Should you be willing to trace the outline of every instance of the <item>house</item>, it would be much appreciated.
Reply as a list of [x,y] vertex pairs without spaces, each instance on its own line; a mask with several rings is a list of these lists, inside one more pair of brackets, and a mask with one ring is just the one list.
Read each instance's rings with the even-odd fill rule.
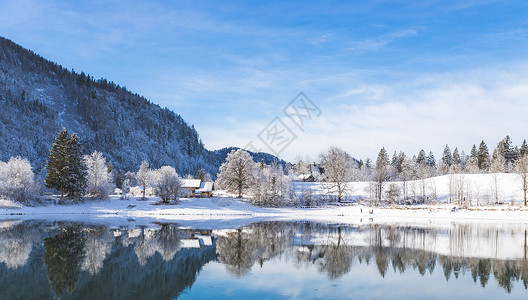
[[319,166],[314,162],[313,163],[309,165],[309,170],[310,174],[309,176],[304,178],[303,180],[313,182],[318,180],[318,179],[321,174],[324,174],[324,168],[323,168]]
[[197,197],[212,197],[213,195],[214,183],[212,182],[201,182],[199,188],[195,190],[195,191],[194,195]]
[[199,179],[182,179],[183,197],[193,197],[195,194],[196,190],[200,188],[201,182],[201,180]]

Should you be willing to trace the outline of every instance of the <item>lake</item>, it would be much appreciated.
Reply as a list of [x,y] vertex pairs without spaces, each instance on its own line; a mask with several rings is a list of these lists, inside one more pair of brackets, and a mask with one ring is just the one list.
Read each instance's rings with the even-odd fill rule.
[[152,223],[140,226],[131,224],[108,226],[90,223],[4,220],[0,222],[0,299],[206,299],[232,298],[241,299],[464,299],[526,299],[528,295],[527,224],[448,224],[433,226],[406,226],[369,223],[359,226],[305,222],[259,222],[236,228],[195,228],[174,223]]

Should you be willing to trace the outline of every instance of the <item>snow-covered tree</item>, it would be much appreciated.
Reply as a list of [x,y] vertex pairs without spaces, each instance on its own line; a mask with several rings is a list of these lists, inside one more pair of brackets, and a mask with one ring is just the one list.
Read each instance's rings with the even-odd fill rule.
[[478,160],[478,153],[476,145],[474,144],[470,152],[467,163],[465,167],[465,171],[468,173],[477,173],[479,169]]
[[338,198],[338,202],[341,202],[342,198],[351,187],[351,181],[353,181],[357,168],[357,164],[351,156],[343,150],[337,147],[330,147],[328,150],[320,155],[320,160],[324,170],[323,179],[325,187],[332,193],[337,193]]
[[401,193],[400,187],[395,183],[391,183],[386,191],[385,191],[387,199],[388,199],[390,203],[394,203]]
[[147,187],[151,185],[153,179],[153,175],[152,171],[149,167],[149,163],[145,160],[141,164],[140,168],[137,173],[136,176],[137,183],[143,188],[143,200],[145,200],[146,193],[147,191]]
[[161,198],[162,202],[168,203],[172,200],[177,201],[179,198],[180,191],[182,183],[178,175],[173,167],[169,166],[164,166],[154,172],[154,186],[156,194]]
[[270,165],[265,165],[257,169],[255,180],[251,189],[252,193],[251,200],[253,204],[260,206],[271,206],[276,207],[293,205],[296,204],[296,200],[292,181],[289,176],[285,175],[282,166],[274,162]]
[[439,172],[440,170],[441,174],[446,174],[448,173],[450,168],[453,163],[453,157],[450,149],[448,145],[446,143],[441,161],[442,164],[440,168],[439,166]]
[[123,195],[125,195],[130,192],[130,188],[136,184],[136,177],[135,173],[128,171],[127,171],[124,176],[123,185],[122,184]]
[[112,174],[108,170],[106,159],[100,151],[95,151],[89,155],[85,155],[84,162],[87,167],[87,186],[86,193],[89,195],[98,197],[102,198],[106,198],[110,194],[114,188],[114,184],[112,182]]
[[36,188],[32,168],[28,160],[18,157],[13,157],[6,163],[0,161],[0,195],[9,199],[22,202],[31,199],[35,198]]
[[301,177],[309,173],[309,163],[304,160],[300,157],[296,157],[295,160],[294,169],[296,174]]
[[462,163],[461,155],[459,153],[458,148],[456,148],[453,150],[452,161],[452,165],[456,165],[460,167],[461,163]]
[[498,201],[500,186],[498,173],[500,173],[504,172],[506,161],[503,155],[501,155],[499,150],[500,149],[496,148],[493,153],[492,157],[490,170],[492,174],[492,184],[494,192],[495,203],[498,203]]
[[514,169],[517,174],[519,175],[522,186],[523,195],[524,203],[525,207],[527,204],[528,182],[528,156],[524,156],[516,160]]
[[527,156],[528,154],[528,144],[526,140],[527,139],[525,139],[522,144],[519,150],[519,153],[520,157],[525,156]]
[[244,193],[247,192],[255,180],[256,165],[249,153],[241,149],[237,150],[233,150],[228,154],[224,163],[220,167],[217,181],[220,185],[223,188],[230,192],[237,194],[240,199]]
[[426,158],[426,164],[431,170],[431,174],[434,174],[434,172],[436,169],[436,160],[432,151],[430,151],[428,156]]

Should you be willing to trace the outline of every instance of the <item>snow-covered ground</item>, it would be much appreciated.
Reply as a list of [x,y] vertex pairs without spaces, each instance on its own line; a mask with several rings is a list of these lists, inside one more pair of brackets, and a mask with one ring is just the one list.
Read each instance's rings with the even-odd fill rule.
[[[501,205],[483,205],[494,191],[494,174],[479,174],[473,175],[466,174],[462,175],[448,175],[427,179],[426,186],[429,190],[434,189],[441,203],[432,205],[374,207],[358,204],[329,205],[315,208],[266,208],[256,207],[247,202],[224,195],[211,198],[182,198],[179,205],[152,205],[160,199],[152,197],[144,201],[134,197],[123,200],[117,195],[105,200],[86,201],[75,205],[61,205],[25,206],[0,199],[0,219],[36,219],[86,221],[116,224],[126,222],[142,223],[155,222],[175,222],[211,228],[238,226],[261,220],[304,220],[347,224],[384,223],[415,224],[437,224],[455,222],[503,223],[501,222],[528,223],[528,208],[522,206],[522,193],[518,175],[514,174],[498,174],[500,200],[506,203]],[[457,205],[447,203],[449,188],[449,184],[456,176],[460,176],[474,200],[468,209],[459,208],[452,210]],[[368,182],[353,183],[350,195],[356,197],[368,197]],[[310,186],[319,193],[325,193],[320,183],[300,183],[297,188],[306,188]],[[420,181],[407,183],[409,191],[413,185],[422,185]],[[510,199],[514,199],[514,205]]]

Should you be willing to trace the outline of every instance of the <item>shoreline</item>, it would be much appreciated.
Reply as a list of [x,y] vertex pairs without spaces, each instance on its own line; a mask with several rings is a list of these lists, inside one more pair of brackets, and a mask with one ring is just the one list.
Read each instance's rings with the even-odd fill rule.
[[159,199],[153,198],[143,201],[132,198],[125,200],[120,200],[116,195],[105,200],[92,200],[77,204],[65,205],[21,206],[14,208],[0,207],[0,219],[43,220],[60,220],[121,223],[142,222],[169,222],[202,223],[216,227],[216,223],[230,223],[245,224],[260,221],[308,221],[354,225],[361,226],[366,224],[437,225],[454,223],[511,224],[528,224],[528,207],[518,206],[484,206],[453,209],[453,204],[409,206],[369,206],[361,204],[329,205],[322,207],[298,208],[266,208],[254,206],[242,200],[224,197],[216,198],[182,198],[179,205],[151,205]]

